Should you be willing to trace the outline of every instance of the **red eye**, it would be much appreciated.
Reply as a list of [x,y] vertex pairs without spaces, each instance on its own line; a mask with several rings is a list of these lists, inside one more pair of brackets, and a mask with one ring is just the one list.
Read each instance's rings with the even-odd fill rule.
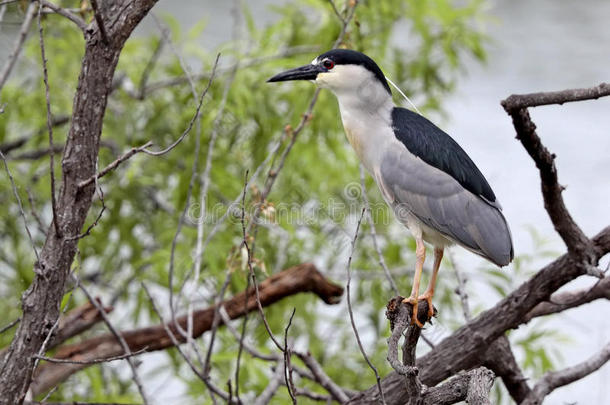
[[326,69],[330,70],[334,67],[335,63],[331,60],[329,59],[327,59],[323,61],[323,65]]

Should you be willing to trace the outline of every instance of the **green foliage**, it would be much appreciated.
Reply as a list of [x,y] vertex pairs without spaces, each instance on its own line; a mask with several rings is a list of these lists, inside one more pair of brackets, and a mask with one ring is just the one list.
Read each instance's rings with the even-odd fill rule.
[[[250,49],[244,50],[240,41],[221,44],[221,68],[205,100],[202,118],[178,147],[161,158],[137,155],[100,180],[106,209],[97,227],[78,244],[82,265],[78,274],[105,301],[116,295],[115,307],[122,310],[113,320],[123,329],[159,322],[139,284],[143,280],[157,293],[166,317],[171,249],[181,211],[186,211],[186,223],[176,241],[173,288],[176,294],[193,269],[200,207],[198,203],[207,147],[229,73],[226,68],[236,59],[239,63],[218,132],[206,202],[205,239],[242,190],[246,171],[252,173],[268,157],[272,145],[281,140],[280,153],[289,142],[283,127],[298,123],[315,90],[309,82],[268,86],[264,81],[280,69],[301,65],[332,46],[342,27],[326,1],[310,0],[271,7],[276,22],[260,27],[245,7],[243,11]],[[313,261],[330,277],[344,284],[349,244],[363,203],[346,192],[346,186],[359,181],[358,161],[343,136],[335,98],[322,91],[311,120],[300,135],[264,205],[263,216],[269,223],[256,231],[255,269],[259,279],[292,265]],[[478,0],[456,3],[448,0],[361,2],[343,45],[363,51],[379,62],[386,74],[417,100],[422,109],[441,109],[443,97],[452,90],[466,56],[483,61],[485,38],[480,29],[482,2]],[[190,86],[183,80],[177,85],[155,86],[166,79],[184,77],[183,69],[167,46],[148,79],[149,94],[138,100],[142,75],[161,38],[154,36],[128,40],[115,75],[123,81],[108,100],[98,166],[102,168],[114,160],[118,154],[150,140],[160,149],[172,143],[186,128],[196,109]],[[48,159],[18,159],[21,151],[48,148],[38,42],[30,38],[22,67],[26,74],[17,75],[3,90],[3,101],[8,103],[0,119],[0,144],[30,135],[24,147],[10,153],[10,165],[37,247],[42,245],[51,216]],[[297,311],[289,335],[299,347],[310,350],[337,384],[360,389],[373,384],[374,377],[358,350],[343,301],[340,309],[326,307],[311,295],[299,295],[280,302],[265,310],[272,330],[280,336],[294,307]],[[392,292],[382,274],[370,236],[370,226],[364,222],[353,263],[353,302],[368,354],[383,376],[390,371],[385,358],[387,327],[383,309]],[[2,176],[0,254],[0,309],[9,320],[19,317],[19,297],[32,280],[33,255],[7,176]],[[45,23],[53,117],[69,116],[83,51],[83,39],[67,20],[51,15]],[[232,272],[227,297],[243,290],[247,284],[247,271],[240,262],[241,226],[238,213],[231,213],[204,249],[201,286],[197,287],[196,307],[209,305],[229,268]],[[103,365],[76,374],[50,397],[54,400],[120,401],[138,399],[128,376],[113,365]],[[404,274],[396,279],[401,292],[409,291],[414,245],[388,211],[371,178],[366,180],[383,254],[392,272]],[[199,73],[210,71],[217,51],[206,50],[199,42],[203,22],[184,34],[178,21],[164,17],[173,38]],[[220,384],[234,377],[238,344],[229,332],[221,329],[214,347],[212,378]],[[240,366],[239,391],[247,396],[263,390],[270,377],[269,365],[244,354]],[[173,350],[166,351],[167,362],[188,389],[183,403],[211,403],[206,389]],[[256,315],[251,315],[247,325],[248,337],[262,352],[274,350]],[[451,284],[442,282],[438,297],[448,309],[440,320],[448,323],[457,307]],[[248,191],[246,210],[248,219],[259,202],[268,164]],[[85,226],[94,222],[103,205],[96,198]],[[55,127],[55,143],[64,143],[67,125]],[[167,371],[160,366],[146,368],[145,380]],[[69,302],[69,310],[85,301],[77,291]],[[280,389],[275,404],[289,401],[286,391]],[[0,347],[10,343],[10,333],[0,334]],[[199,93],[207,83],[207,76],[195,81]],[[32,211],[41,216],[41,227],[33,220]],[[56,177],[61,179],[60,163],[56,157]],[[179,302],[176,311],[185,312],[186,302]],[[208,340],[201,339],[201,351],[206,352]],[[534,365],[544,368],[548,364],[540,358]],[[307,388],[320,390],[306,381],[299,381]],[[524,346],[536,351],[539,346],[523,342]],[[499,276],[498,287],[508,282]]]

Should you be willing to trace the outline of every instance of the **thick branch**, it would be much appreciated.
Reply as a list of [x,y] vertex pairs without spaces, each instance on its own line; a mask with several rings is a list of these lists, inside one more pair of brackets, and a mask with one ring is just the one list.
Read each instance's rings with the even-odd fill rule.
[[470,404],[485,404],[485,402],[476,402],[480,399],[488,398],[489,392],[494,378],[493,373],[483,367],[477,369],[460,373],[450,379],[446,382],[438,386],[428,389],[423,396],[421,403],[423,405],[451,405],[468,399],[474,402],[467,402]]
[[526,108],[520,109],[507,109],[508,114],[512,117],[513,124],[517,133],[518,138],[540,171],[542,193],[545,207],[556,230],[568,248],[568,252],[576,255],[579,260],[589,259],[590,242],[575,222],[566,207],[562,197],[563,187],[558,184],[557,171],[554,161],[555,157],[542,143],[540,138],[536,132],[536,126],[532,121]]
[[[559,288],[577,277],[586,273],[587,269],[571,260],[568,255],[564,254],[544,268],[492,308],[486,311],[442,341],[432,350],[417,361],[421,382],[431,387],[461,370],[473,368],[480,364],[480,352],[485,349],[508,329],[515,328],[522,324],[527,313],[539,303],[548,299],[549,296]],[[387,404],[404,404],[408,399],[402,376],[394,372],[382,380],[383,391],[390,394],[386,399]],[[593,239],[593,249],[595,260],[610,252],[610,227],[607,227]],[[365,404],[378,400],[378,390],[376,385],[350,400],[349,404]]]
[[[265,280],[258,286],[261,305],[268,306],[288,296],[303,292],[312,292],[329,304],[337,303],[343,292],[343,288],[329,282],[312,264],[303,264],[283,271]],[[86,340],[82,342],[60,348],[54,357],[60,359],[68,359],[84,361],[107,358],[122,355],[124,351],[111,333]],[[174,345],[163,324],[155,326],[120,332],[132,352],[143,350],[150,351],[163,350]],[[88,366],[84,364],[46,364],[41,367],[32,384],[32,390],[36,396],[59,383],[75,372]],[[256,296],[253,287],[219,304],[225,309],[231,320],[257,309]],[[192,338],[196,338],[212,328],[214,318],[215,306],[193,312]],[[168,327],[180,343],[184,343],[187,337],[177,332],[174,322],[169,322]],[[188,320],[186,315],[175,319],[179,326],[185,329]],[[247,296],[247,305],[243,306]]]

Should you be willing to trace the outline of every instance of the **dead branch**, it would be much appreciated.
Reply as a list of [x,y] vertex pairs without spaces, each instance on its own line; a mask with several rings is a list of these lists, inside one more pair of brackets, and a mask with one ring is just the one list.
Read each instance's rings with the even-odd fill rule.
[[610,342],[603,347],[601,351],[595,354],[588,359],[578,364],[559,371],[552,371],[545,374],[541,380],[535,385],[530,394],[520,405],[537,405],[541,404],[546,395],[547,395],[557,388],[569,384],[582,378],[594,372],[610,360]]
[[605,277],[597,282],[592,288],[569,292],[565,292],[557,293],[551,296],[548,301],[541,302],[526,315],[524,321],[528,322],[535,317],[544,316],[560,312],[603,298],[610,300],[610,277]]
[[[263,306],[268,306],[288,296],[303,292],[311,292],[315,294],[328,304],[336,303],[343,292],[342,288],[328,281],[316,268],[313,264],[303,264],[283,271],[267,279],[259,284],[260,301]],[[84,361],[122,355],[124,351],[111,333],[86,340],[82,342],[62,347],[57,352],[54,357],[58,359],[72,359]],[[128,331],[119,332],[133,353],[147,347],[147,351],[161,350],[174,346],[163,324],[149,327]],[[32,385],[32,390],[36,395],[45,391],[64,380],[70,375],[87,366],[79,364],[46,364],[41,367]],[[231,320],[242,316],[246,313],[257,309],[256,297],[253,287],[246,291],[220,303],[226,310]],[[193,339],[212,328],[214,316],[215,306],[193,312]],[[178,333],[173,322],[169,322],[168,327],[175,336],[178,342],[184,343],[187,339]],[[187,315],[175,319],[182,328],[186,328]],[[243,307],[246,300],[247,306]]]
[[589,88],[571,89],[561,91],[533,93],[518,95],[512,95],[500,103],[507,110],[518,110],[523,108],[554,104],[561,105],[568,102],[572,102],[588,100],[594,100],[606,96],[610,96],[610,85],[607,83],[601,83],[600,85]]
[[[419,327],[411,325],[411,315],[413,309],[411,305],[403,302],[404,297],[398,296],[389,301],[387,305],[386,316],[390,320],[391,335],[388,339],[388,352],[387,359],[392,367],[396,372],[404,377],[405,386],[408,393],[409,400],[407,402],[408,405],[416,405],[420,400],[422,389],[422,385],[418,377],[419,372],[415,365],[416,356],[415,351],[421,332]],[[405,330],[407,330],[403,346],[403,359],[401,363],[398,358],[398,344]],[[427,303],[426,301],[418,311],[417,316],[423,315],[423,319],[427,319]]]

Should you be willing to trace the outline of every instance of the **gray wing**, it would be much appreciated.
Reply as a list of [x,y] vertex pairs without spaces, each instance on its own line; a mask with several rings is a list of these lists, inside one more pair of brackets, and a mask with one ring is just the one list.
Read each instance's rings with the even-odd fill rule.
[[425,162],[411,153],[402,144],[398,144],[384,155],[376,177],[386,198],[395,204],[400,204],[430,228],[434,229],[450,239],[500,266],[506,265],[513,259],[513,249],[510,231],[497,201],[493,203],[469,191],[447,173]]

